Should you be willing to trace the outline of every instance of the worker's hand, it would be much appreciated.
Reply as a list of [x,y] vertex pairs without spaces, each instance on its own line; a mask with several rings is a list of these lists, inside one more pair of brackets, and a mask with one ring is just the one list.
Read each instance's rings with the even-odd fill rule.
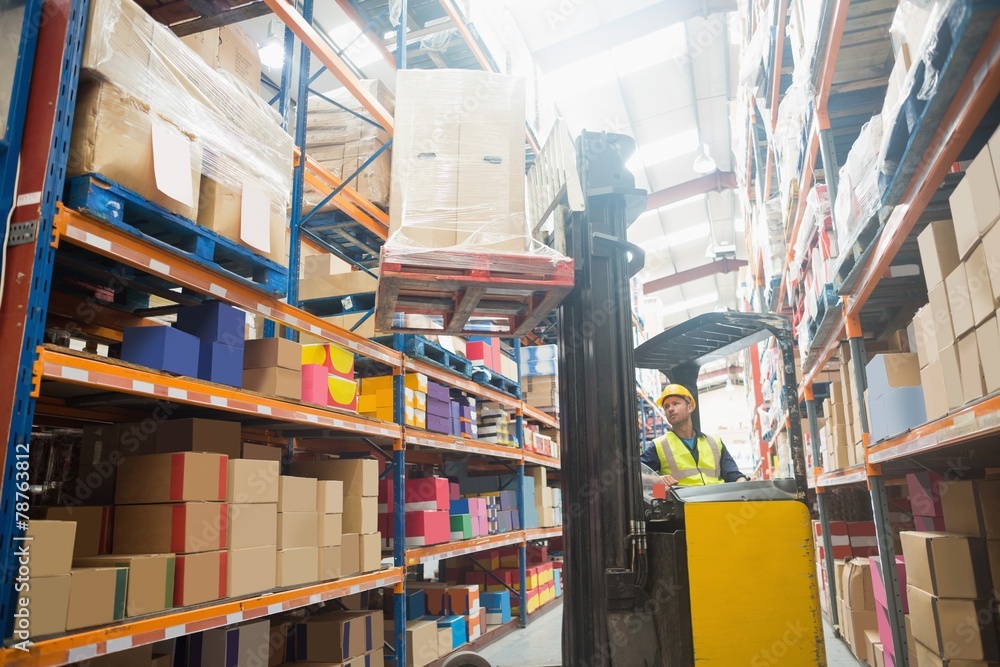
[[661,478],[668,488],[677,485],[677,481],[670,475],[662,475]]
[[737,480],[739,482],[749,482],[752,480],[748,477],[744,476]]

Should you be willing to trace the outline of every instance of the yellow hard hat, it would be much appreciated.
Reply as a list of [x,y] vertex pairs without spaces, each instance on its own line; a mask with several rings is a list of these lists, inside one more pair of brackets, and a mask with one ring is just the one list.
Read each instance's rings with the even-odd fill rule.
[[665,387],[656,401],[657,405],[662,406],[665,399],[672,396],[679,396],[684,398],[691,403],[692,409],[693,411],[696,407],[696,402],[693,396],[687,388],[679,384],[670,384]]

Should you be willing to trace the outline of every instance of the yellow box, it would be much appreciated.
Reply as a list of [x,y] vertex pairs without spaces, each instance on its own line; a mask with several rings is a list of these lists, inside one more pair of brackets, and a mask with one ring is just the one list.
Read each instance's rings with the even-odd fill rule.
[[387,390],[391,392],[393,387],[393,376],[383,376],[367,378],[362,378],[362,394],[375,394],[381,390]]
[[363,414],[367,415],[370,413],[374,413],[377,409],[377,403],[376,396],[372,394],[363,394],[359,396],[358,403],[358,411]]
[[409,406],[405,406],[404,411],[404,424],[407,426],[411,426],[416,427],[416,414],[415,409]]
[[394,412],[393,407],[379,407],[376,412],[376,418],[382,421],[389,422],[394,422]]
[[404,403],[406,407],[411,409],[416,407],[415,398],[415,393],[412,389],[408,388],[404,388]]
[[[500,568],[519,568],[519,559],[517,555],[514,555],[504,556],[500,558]],[[530,589],[534,586],[529,586]]]
[[328,403],[330,406],[343,408],[352,410],[356,410],[357,386],[356,382],[332,374],[328,376],[328,392],[329,390]]
[[538,575],[536,574],[532,574],[527,576],[527,588],[532,589],[536,588],[540,585]]
[[329,362],[329,366],[333,372],[343,375],[353,374],[354,370],[355,357],[353,353],[341,347],[334,344],[327,344],[326,347]]
[[420,410],[416,412],[415,425],[417,428],[426,429],[426,411]]
[[428,379],[426,375],[419,373],[406,374],[404,381],[404,386],[418,392],[426,393],[428,389]]
[[376,407],[380,409],[385,408],[392,408],[394,404],[392,387],[388,389],[380,389],[375,392],[376,403]]
[[414,394],[415,398],[414,407],[421,411],[426,410],[427,395],[425,392],[421,392],[415,391]]

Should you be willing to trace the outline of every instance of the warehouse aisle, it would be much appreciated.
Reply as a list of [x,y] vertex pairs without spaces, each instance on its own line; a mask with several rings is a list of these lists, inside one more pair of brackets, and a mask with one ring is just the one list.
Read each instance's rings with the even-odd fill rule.
[[[531,624],[524,630],[519,630],[488,646],[478,653],[496,667],[545,667],[561,664],[561,645],[559,640],[562,624],[563,607],[561,603],[558,607]],[[852,654],[846,644],[835,638],[829,625],[824,621],[824,629],[828,660],[827,667],[858,667],[862,665]]]

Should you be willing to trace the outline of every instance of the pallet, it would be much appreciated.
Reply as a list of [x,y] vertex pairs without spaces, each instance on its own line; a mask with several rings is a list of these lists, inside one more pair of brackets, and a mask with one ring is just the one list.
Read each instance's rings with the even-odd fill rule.
[[[471,379],[473,369],[472,362],[462,356],[451,352],[422,336],[418,335],[403,335],[401,349],[398,350],[412,357],[438,366],[460,376]],[[394,336],[381,336],[372,340],[391,347],[394,347]]]
[[375,306],[375,292],[335,296],[304,300],[299,303],[301,308],[318,317],[328,317],[361,313],[373,310]]
[[[376,331],[438,335],[491,335],[505,337],[521,337],[529,332],[558,305],[574,286],[573,260],[562,257],[556,258],[525,253],[463,252],[447,250],[418,253],[401,252],[388,246],[383,248],[377,297]],[[442,321],[442,328],[427,326],[396,326],[397,314],[439,317]]]
[[862,225],[858,233],[848,249],[843,254],[843,258],[834,272],[832,283],[834,289],[838,295],[849,295],[867,263],[867,259],[874,248],[883,225],[880,215],[874,215]]
[[287,293],[288,269],[251,251],[188,219],[173,213],[136,193],[98,175],[85,175],[69,179],[64,203],[70,208],[79,211],[139,238],[149,241],[171,253],[183,256],[216,271],[226,272],[249,286],[274,295],[283,296]]
[[[916,63],[910,89],[902,96],[902,105],[892,127],[884,129],[889,138],[883,161],[894,168],[891,174],[879,173],[880,193],[884,207],[892,207],[899,203],[931,143],[941,140],[935,136],[970,65],[982,48],[991,48],[983,43],[1000,9],[998,0],[956,0],[933,37],[925,41],[934,47]],[[927,64],[929,59],[935,67],[937,76],[929,99],[920,99],[917,94],[934,73],[928,71]]]
[[493,388],[520,400],[521,392],[519,383],[509,379],[492,370],[478,366],[473,368],[472,373],[472,379],[479,384]]

